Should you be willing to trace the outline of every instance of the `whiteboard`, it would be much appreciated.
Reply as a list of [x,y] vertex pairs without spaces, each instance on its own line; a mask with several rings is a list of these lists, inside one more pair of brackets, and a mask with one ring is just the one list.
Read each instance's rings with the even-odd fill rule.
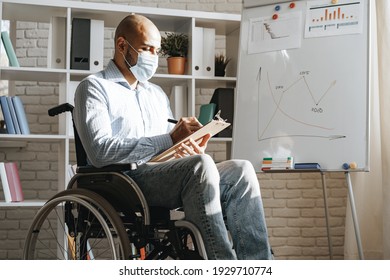
[[232,157],[250,160],[258,172],[261,168],[261,162],[264,157],[282,158],[292,156],[295,163],[315,162],[320,164],[322,170],[331,171],[343,170],[343,164],[357,163],[356,171],[369,171],[369,1],[338,0],[336,5],[329,0],[297,1],[243,9],[240,36],[235,115],[233,130]]

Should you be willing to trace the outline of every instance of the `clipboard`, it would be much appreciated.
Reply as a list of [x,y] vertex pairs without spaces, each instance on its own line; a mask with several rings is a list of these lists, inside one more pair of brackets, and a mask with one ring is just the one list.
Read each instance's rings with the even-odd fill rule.
[[228,123],[219,117],[218,113],[215,118],[201,128],[177,143],[170,148],[155,157],[150,160],[150,162],[163,162],[174,158],[175,151],[177,147],[181,145],[184,141],[184,143],[188,141],[192,138],[193,139],[197,142],[199,143],[202,138],[207,134],[211,134],[211,136],[213,136],[226,128],[232,124]]

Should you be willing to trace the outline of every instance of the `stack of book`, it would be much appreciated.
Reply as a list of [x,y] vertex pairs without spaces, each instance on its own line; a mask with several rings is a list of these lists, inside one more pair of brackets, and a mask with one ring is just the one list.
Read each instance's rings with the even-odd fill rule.
[[16,162],[0,162],[0,174],[3,192],[4,192],[4,197],[6,202],[20,202],[24,200],[24,196],[22,190],[20,179]]
[[267,157],[263,158],[261,170],[263,171],[270,170],[281,170],[290,169],[294,168],[293,157],[279,158],[278,158]]
[[30,134],[29,125],[26,116],[24,108],[21,100],[19,96],[0,96],[0,105],[4,119],[5,125],[5,132],[9,134]]

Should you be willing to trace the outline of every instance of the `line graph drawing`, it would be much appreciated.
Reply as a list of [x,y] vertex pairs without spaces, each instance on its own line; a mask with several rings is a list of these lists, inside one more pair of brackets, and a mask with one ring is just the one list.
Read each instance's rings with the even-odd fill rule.
[[[307,74],[301,75],[287,84],[275,85],[271,80],[270,74],[267,70],[263,78],[261,66],[257,75],[258,85],[259,114],[266,111],[262,116],[258,115],[258,120],[262,122],[258,127],[258,137],[259,141],[268,140],[273,138],[288,137],[308,137],[325,138],[331,140],[341,139],[347,137],[344,135],[333,135],[328,132],[334,130],[333,126],[328,124],[326,125],[319,123],[307,116],[304,117],[298,113],[299,108],[289,111],[285,108],[290,108],[287,101],[283,103],[287,97],[294,98],[294,95],[300,94],[305,101],[304,107],[312,106],[313,112],[333,92],[338,80],[333,80],[327,83],[324,90],[314,89],[310,85]],[[282,115],[286,121],[290,121],[296,125],[301,125],[307,128],[313,128],[313,133],[313,134],[294,133],[282,135],[265,135],[275,120],[278,115],[279,119]],[[267,108],[262,107],[261,97],[270,99],[270,103],[274,105],[271,109],[268,102]],[[327,133],[325,135],[317,134],[314,128]]]
[[264,22],[263,24],[266,32],[267,33],[270,35],[271,39],[277,39],[289,37],[289,35],[275,35],[275,34],[272,29],[271,24],[269,23]]

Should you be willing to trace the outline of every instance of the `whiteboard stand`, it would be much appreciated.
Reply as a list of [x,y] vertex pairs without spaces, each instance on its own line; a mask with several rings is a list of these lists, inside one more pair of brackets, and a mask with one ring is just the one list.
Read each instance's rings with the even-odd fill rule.
[[[328,244],[330,259],[333,259],[333,247],[331,234],[330,229],[329,216],[327,195],[325,171],[318,169],[301,169],[297,170],[291,169],[284,170],[265,170],[261,172],[268,173],[291,173],[316,172],[320,172],[321,174],[324,202],[324,206],[326,222],[328,240]],[[362,260],[364,260],[364,256],[362,247],[361,238],[356,209],[354,198],[352,185],[350,176],[350,172],[346,171],[345,174],[346,179],[348,188],[348,193],[353,221],[356,240],[358,249],[359,257]]]
[[321,173],[321,177],[323,190],[324,206],[327,230],[328,244],[330,259],[333,259],[333,250],[332,237],[330,231],[329,215],[328,206],[327,194],[326,185],[325,174],[322,170],[318,169],[288,169],[284,170],[264,170],[261,172],[268,173],[302,173],[311,172],[316,173],[320,172]]
[[358,225],[358,220],[356,212],[355,202],[354,200],[352,184],[350,176],[350,172],[346,171],[345,174],[346,179],[348,187],[349,199],[351,208],[352,218],[353,220],[355,233],[358,250],[359,256],[359,257],[362,261],[364,258],[361,241],[359,223]]
[[323,189],[324,205],[326,221],[327,233],[328,239],[328,243],[330,259],[333,259],[333,248],[332,239],[330,231],[329,215],[328,206],[327,196],[326,183],[325,173],[322,170],[321,173],[322,185]]

